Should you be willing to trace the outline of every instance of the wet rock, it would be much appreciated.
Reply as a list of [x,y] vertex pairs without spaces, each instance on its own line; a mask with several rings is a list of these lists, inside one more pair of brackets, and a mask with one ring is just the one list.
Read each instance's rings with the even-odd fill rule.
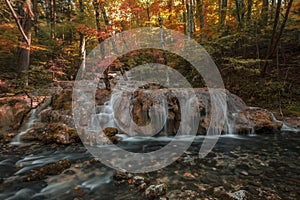
[[[193,190],[174,190],[169,192],[168,193],[168,199],[172,200],[174,199],[178,199],[182,200],[180,199],[189,200],[194,200],[194,199],[198,200],[197,196],[198,197],[199,197],[199,193]],[[201,199],[200,197],[199,199]]]
[[132,174],[125,171],[115,171],[113,175],[113,179],[117,181],[127,181],[131,178],[132,178],[133,175]]
[[58,123],[45,124],[41,123],[36,123],[32,130],[26,134],[21,138],[25,141],[36,141],[34,140],[40,141],[46,144],[54,143],[59,144],[67,145],[73,143],[79,143],[80,139],[75,128],[70,128],[64,124]]
[[20,127],[22,123],[31,109],[30,105],[30,98],[24,95],[19,96],[0,98],[0,135],[5,133],[14,131],[15,130]]
[[102,105],[107,101],[110,99],[111,91],[105,90],[107,89],[102,89],[98,88],[96,91],[95,97],[95,101],[96,105]]
[[145,180],[144,177],[138,176],[134,176],[132,180],[132,183],[136,185],[137,186],[138,186],[144,183]]
[[147,184],[143,182],[142,184],[138,185],[138,189],[141,191],[144,191],[146,189],[147,185]]
[[115,144],[119,142],[120,138],[115,135],[119,132],[117,128],[109,127],[108,127],[104,129],[104,133],[107,138],[111,141],[111,143]]
[[51,104],[54,110],[71,110],[72,108],[72,98],[73,90],[68,88],[69,89],[57,90],[57,92],[53,95],[52,100],[52,104]]
[[151,185],[145,190],[145,194],[146,198],[151,199],[152,199],[165,195],[167,191],[167,185],[164,183],[156,185]]
[[262,134],[269,133],[279,132],[283,124],[282,122],[276,121],[272,113],[264,109],[258,108],[249,108],[245,110],[236,114],[235,117],[235,127],[236,132],[241,133],[249,133],[254,132],[258,134]]
[[31,170],[31,175],[27,176],[26,179],[28,181],[32,181],[45,179],[48,175],[57,175],[61,173],[66,169],[70,168],[71,164],[71,161],[69,160],[61,160],[55,163],[50,163],[36,170]]
[[243,190],[238,190],[240,191],[232,192],[227,193],[228,197],[227,195],[228,199],[235,200],[247,200],[251,199],[250,196],[250,195],[247,191]]
[[[120,126],[128,130],[134,130],[134,132],[152,136],[152,132],[147,133],[142,127],[148,125],[149,130],[154,130],[159,129],[156,133],[161,130],[160,134],[167,132],[168,135],[176,135],[179,127],[180,127],[182,114],[181,110],[185,105],[181,104],[188,101],[183,100],[194,95],[194,93],[177,88],[176,93],[169,89],[153,89],[149,90],[142,88],[131,92],[126,91],[114,99],[113,106],[114,110],[117,110],[116,116],[118,117]],[[222,133],[227,133],[230,131],[234,133],[250,133],[255,132],[259,134],[264,133],[271,133],[279,131],[282,126],[282,123],[276,120],[270,112],[264,109],[258,108],[250,108],[238,97],[225,90],[218,90],[216,98],[220,95],[226,95],[228,107],[227,117],[224,128],[210,123],[211,117],[217,117],[212,115],[210,106],[211,102],[210,94],[207,88],[196,88],[193,92],[195,93],[196,99],[187,107],[184,108],[189,110],[184,119],[189,118],[196,120],[190,126],[187,122],[184,128],[188,134],[193,128],[198,127],[197,134],[205,134],[209,126],[214,130],[221,129]],[[161,104],[160,99],[165,99],[168,106],[166,124],[164,128],[160,126],[162,125],[154,119],[163,119],[164,113],[164,109],[160,106]],[[129,108],[132,104],[130,117],[127,117]],[[201,120],[197,122],[196,117],[201,113]],[[133,120],[139,126],[135,126],[129,121]],[[125,104],[123,103],[130,100],[130,105]],[[219,109],[220,109],[226,105],[218,105]]]

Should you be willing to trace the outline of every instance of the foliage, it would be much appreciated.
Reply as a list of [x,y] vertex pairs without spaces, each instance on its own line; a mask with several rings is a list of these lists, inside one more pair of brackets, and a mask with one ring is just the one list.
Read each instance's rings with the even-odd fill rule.
[[[81,50],[83,37],[86,42],[85,48],[88,54],[98,43],[99,38],[104,39],[122,31],[138,27],[159,26],[157,12],[161,14],[164,27],[189,34],[204,47],[212,56],[221,72],[226,86],[229,90],[239,95],[252,105],[257,105],[273,107],[278,107],[278,101],[287,108],[299,109],[299,98],[293,98],[299,94],[299,81],[297,81],[297,71],[299,71],[299,54],[300,34],[299,30],[300,12],[300,3],[295,1],[292,6],[283,33],[279,40],[275,53],[268,57],[268,50],[273,29],[277,36],[282,24],[289,0],[281,5],[277,27],[274,30],[276,4],[270,5],[273,1],[269,1],[266,22],[262,10],[262,0],[253,0],[253,6],[249,9],[248,1],[226,1],[227,5],[221,10],[224,1],[202,0],[191,1],[183,0],[110,0],[106,1],[96,0],[78,0],[72,1],[49,0],[37,2],[33,19],[31,57],[29,73],[29,86],[35,88],[47,85],[53,81],[65,81],[74,80],[82,60]],[[0,4],[0,68],[1,72],[0,79],[4,79],[17,87],[22,86],[18,83],[22,81],[16,72],[19,66],[15,59],[18,54],[19,41],[21,37],[9,10],[5,4]],[[159,50],[150,49],[142,51],[131,52],[118,59],[117,70],[121,65],[126,69],[130,69],[140,64],[152,62],[162,62],[163,52]],[[204,86],[203,80],[188,62],[167,51],[168,65],[179,71],[196,87]],[[94,5],[95,2],[103,4],[108,20],[108,25],[101,15],[101,32],[97,33]],[[267,63],[267,76],[261,77],[261,70]],[[19,9],[17,3],[22,1],[12,0],[15,11]],[[56,3],[54,5],[55,17],[51,11],[51,1]],[[241,8],[237,9],[236,2],[241,2]],[[220,20],[225,11],[224,21]],[[190,5],[190,1],[195,3]]]

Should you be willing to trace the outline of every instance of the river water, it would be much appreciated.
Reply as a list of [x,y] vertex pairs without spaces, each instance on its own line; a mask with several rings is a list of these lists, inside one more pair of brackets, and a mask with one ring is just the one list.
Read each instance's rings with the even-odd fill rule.
[[[226,193],[244,190],[254,199],[300,199],[300,137],[298,132],[282,132],[277,134],[253,135],[227,135],[221,136],[212,151],[203,159],[198,159],[198,152],[205,136],[197,136],[191,146],[182,156],[169,166],[157,171],[138,175],[148,179],[151,185],[163,182],[168,185],[167,196],[171,199],[225,199],[221,196]],[[75,144],[67,146],[61,146],[54,144],[43,145],[36,143],[23,143],[17,146],[11,144],[1,145],[0,162],[0,199],[98,199],[102,200],[113,199],[119,200],[126,199],[145,199],[144,192],[139,190],[130,182],[118,183],[113,178],[114,170],[95,160],[82,144]],[[169,137],[147,138],[132,137],[123,139],[118,145],[127,150],[134,152],[154,151],[168,144],[173,138]],[[65,159],[71,161],[71,166],[60,173],[52,174],[33,180],[27,179],[34,171],[42,169],[42,166]]]

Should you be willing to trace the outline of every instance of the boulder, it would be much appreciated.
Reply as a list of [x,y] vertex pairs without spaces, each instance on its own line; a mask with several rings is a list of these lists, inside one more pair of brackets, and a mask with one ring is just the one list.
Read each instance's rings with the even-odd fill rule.
[[[172,89],[138,89],[133,92],[125,91],[121,93],[112,94],[114,112],[118,127],[125,133],[129,130],[134,131],[134,134],[139,133],[148,136],[152,136],[154,132],[159,135],[176,135],[180,129],[187,134],[197,128],[197,134],[205,134],[209,126],[214,130],[219,130],[223,133],[273,133],[279,131],[283,124],[276,120],[271,112],[264,109],[248,107],[239,97],[225,90],[215,90],[212,97],[207,88],[197,88],[193,90],[189,90],[177,88],[176,90]],[[211,103],[217,103],[215,115],[213,116],[211,108]],[[222,105],[220,99],[226,97],[227,105]],[[211,124],[212,117],[216,118],[217,124]],[[223,112],[226,116],[217,116]],[[189,122],[180,123],[187,119],[189,119]],[[210,101],[214,97],[214,102]],[[166,120],[164,124],[164,119]]]
[[7,135],[5,134],[11,133],[18,129],[22,124],[25,119],[28,115],[31,109],[31,99],[26,96],[21,95],[17,96],[0,98],[0,134],[2,134]]

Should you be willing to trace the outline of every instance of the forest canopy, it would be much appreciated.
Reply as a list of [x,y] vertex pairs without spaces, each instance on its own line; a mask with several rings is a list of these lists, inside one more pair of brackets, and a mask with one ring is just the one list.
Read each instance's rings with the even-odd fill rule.
[[[300,113],[299,98],[300,90],[299,86],[300,18],[300,2],[292,0],[166,0],[116,0],[112,1],[88,0],[2,0],[0,7],[0,57],[0,84],[9,86],[9,92],[16,93],[43,87],[50,87],[51,82],[58,81],[71,81],[76,78],[76,74],[82,62],[92,49],[105,39],[123,31],[141,27],[161,27],[178,31],[185,34],[205,47],[216,63],[222,75],[226,88],[232,92],[240,96],[249,104],[255,106],[261,106],[296,115]],[[161,60],[172,60],[168,64],[185,75],[194,87],[203,87],[199,74],[186,62],[177,56],[157,50],[133,52],[119,59],[115,67],[127,70],[145,62],[164,62]]]

